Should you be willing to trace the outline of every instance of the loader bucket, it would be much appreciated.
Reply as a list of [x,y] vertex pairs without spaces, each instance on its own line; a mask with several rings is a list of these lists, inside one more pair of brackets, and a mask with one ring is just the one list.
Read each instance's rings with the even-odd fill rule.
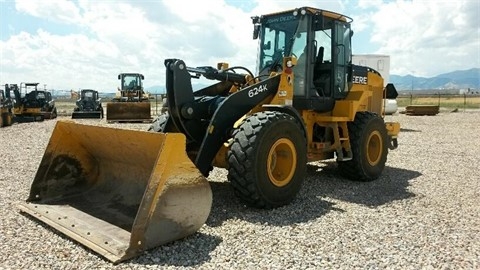
[[94,251],[114,263],[120,262],[138,255],[146,250],[193,234],[205,223],[210,211],[212,200],[210,185],[188,157],[185,151],[186,138],[182,133],[157,133],[84,125],[68,121],[58,121],[53,132],[32,184],[28,200],[18,205],[21,211],[43,222]]
[[72,119],[98,119],[102,118],[102,112],[100,111],[74,111],[72,114]]
[[106,118],[107,122],[152,122],[151,113],[151,107],[150,102],[108,102],[107,105]]

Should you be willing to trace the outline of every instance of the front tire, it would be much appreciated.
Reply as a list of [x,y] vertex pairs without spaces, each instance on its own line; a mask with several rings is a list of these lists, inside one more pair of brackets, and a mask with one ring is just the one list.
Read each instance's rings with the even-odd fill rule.
[[349,136],[353,154],[353,158],[348,161],[342,161],[338,162],[340,172],[349,179],[356,181],[372,181],[379,178],[384,169],[386,163],[388,151],[387,136],[387,131],[383,119],[375,113],[369,112],[358,112],[353,122],[348,123]]
[[260,208],[273,208],[282,206],[290,203],[299,191],[306,174],[307,153],[305,136],[303,126],[292,116],[285,113],[273,111],[255,113],[246,119],[233,134],[233,143],[228,152],[229,171],[228,176],[236,195],[249,206]]

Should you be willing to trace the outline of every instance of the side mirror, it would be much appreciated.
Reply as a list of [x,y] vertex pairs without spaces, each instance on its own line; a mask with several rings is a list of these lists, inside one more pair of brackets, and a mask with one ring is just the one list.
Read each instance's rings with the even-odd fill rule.
[[260,17],[256,16],[252,16],[254,17],[251,17],[253,25],[254,25],[253,38],[254,40],[258,38],[260,29]]
[[258,38],[259,36],[260,29],[260,25],[259,24],[255,24],[257,25],[254,25],[253,38],[254,40]]

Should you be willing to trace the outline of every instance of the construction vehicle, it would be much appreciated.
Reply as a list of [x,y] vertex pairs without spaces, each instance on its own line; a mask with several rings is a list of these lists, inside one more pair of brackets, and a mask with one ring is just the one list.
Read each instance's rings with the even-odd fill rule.
[[143,86],[144,75],[139,73],[120,73],[118,77],[121,86],[117,90],[116,97],[112,99],[112,101],[107,103],[106,118],[107,122],[151,122],[151,107],[149,97],[145,92]]
[[99,95],[98,91],[90,89],[82,89],[80,93],[80,97],[76,102],[76,106],[72,114],[72,119],[94,118],[98,118],[102,119],[104,114],[100,96]]
[[[46,90],[38,90],[38,83],[22,83],[19,88],[17,84],[6,84],[5,89],[8,93],[13,92],[14,94],[14,103],[13,108],[14,118],[14,122],[23,122],[42,121],[45,119],[53,119],[57,117],[57,110],[55,105],[55,101],[52,97],[52,94]],[[22,97],[22,89],[23,89],[25,93]]]
[[[31,188],[27,202],[20,205],[21,210],[46,223],[115,263],[135,256],[146,250],[193,233],[200,228],[210,213],[212,196],[207,176],[213,167],[227,168],[229,181],[238,198],[244,203],[257,208],[275,208],[291,203],[299,191],[306,174],[308,162],[332,159],[337,162],[339,172],[356,181],[370,181],[379,178],[386,164],[388,150],[396,148],[400,125],[394,122],[385,122],[382,117],[383,79],[376,70],[351,65],[351,19],[344,15],[308,7],[253,17],[254,37],[259,39],[260,48],[257,61],[257,76],[244,67],[228,67],[228,63],[220,63],[215,67],[188,67],[184,61],[177,59],[165,59],[168,113],[161,115],[153,122],[149,132],[91,126],[65,122],[57,123]],[[218,82],[193,93],[191,80],[201,76]]]
[[43,115],[31,114],[31,110],[25,108],[25,97],[22,97],[20,89],[17,84],[5,84],[5,95],[11,98],[13,92],[13,100],[12,98],[13,106],[12,110],[13,116],[13,122],[19,123],[28,122],[43,121],[44,119]]
[[9,96],[9,93],[5,94],[4,90],[0,90],[0,127],[3,127],[12,125],[13,121],[13,114],[12,110],[13,106],[13,102]]

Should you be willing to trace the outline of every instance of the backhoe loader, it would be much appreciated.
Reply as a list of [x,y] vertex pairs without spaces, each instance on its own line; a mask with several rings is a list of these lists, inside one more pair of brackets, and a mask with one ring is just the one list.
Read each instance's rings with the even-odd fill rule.
[[[308,162],[330,159],[336,160],[340,172],[351,179],[358,181],[370,181],[379,178],[386,163],[388,150],[396,148],[400,125],[394,122],[385,122],[382,115],[383,79],[374,69],[351,65],[351,19],[341,14],[309,7],[304,7],[252,18],[255,38],[260,41],[256,75],[244,67],[231,67],[226,63],[220,63],[215,67],[189,67],[182,59],[165,59],[166,74],[167,112],[153,122],[149,131],[135,131],[84,125],[59,121],[53,133],[32,185],[27,202],[20,205],[20,209],[39,219],[116,263],[140,254],[144,250],[184,237],[198,230],[209,215],[212,197],[207,178],[213,167],[226,168],[231,185],[239,199],[244,203],[253,207],[270,209],[291,203],[301,188]],[[190,81],[201,76],[218,82],[194,92]]]
[[107,103],[106,114],[106,118],[107,122],[151,122],[151,107],[149,97],[145,92],[143,86],[144,75],[137,73],[119,73],[118,77],[121,86],[117,90],[116,97],[112,99],[112,101]]

